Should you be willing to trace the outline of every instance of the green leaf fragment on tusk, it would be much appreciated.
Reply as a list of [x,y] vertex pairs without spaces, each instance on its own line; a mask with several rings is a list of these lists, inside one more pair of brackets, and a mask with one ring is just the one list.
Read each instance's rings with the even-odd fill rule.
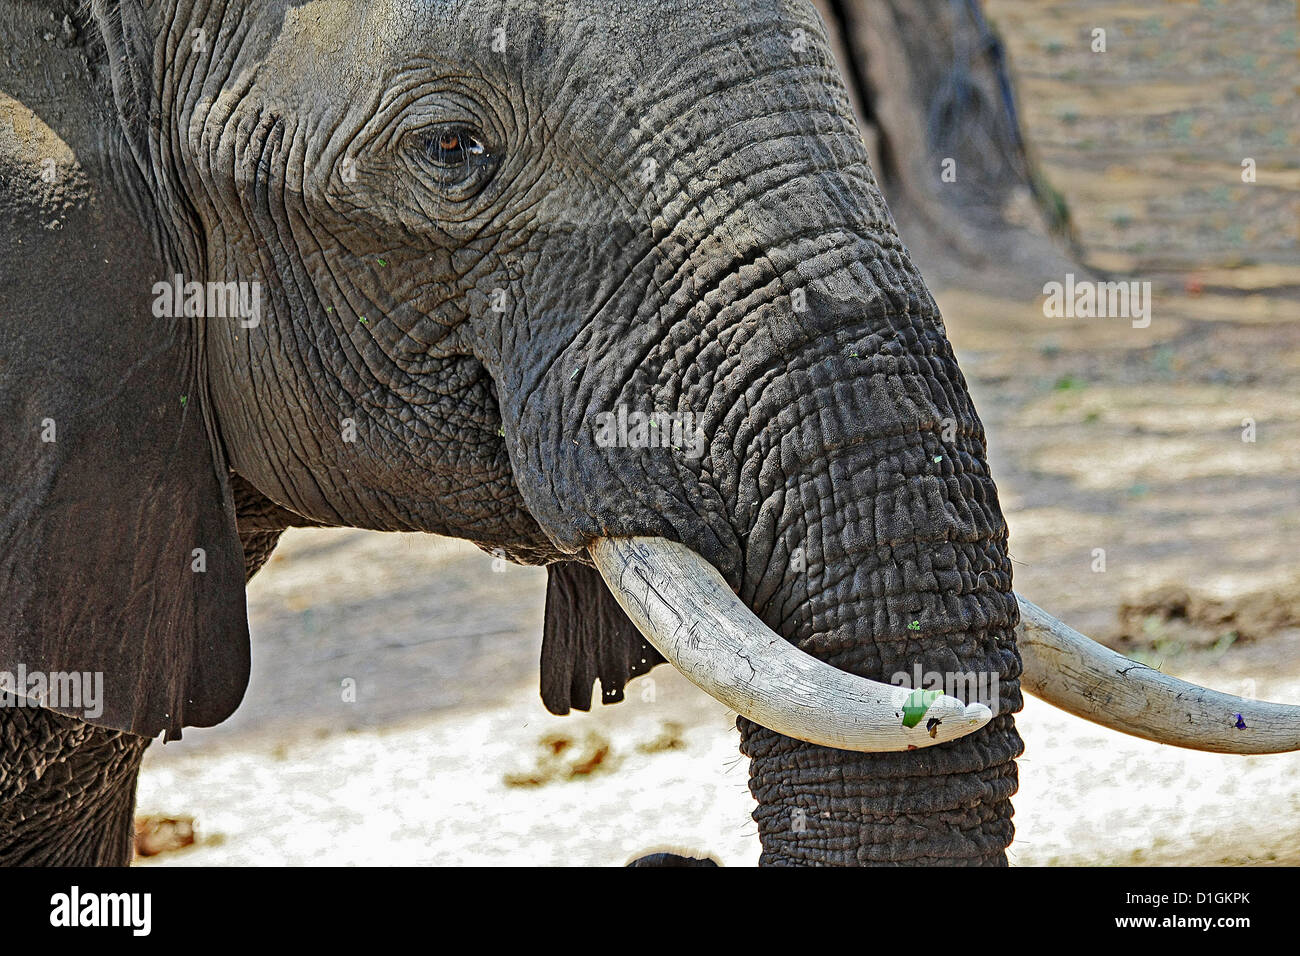
[[909,728],[916,727],[928,709],[942,694],[938,691],[918,689],[912,692],[903,704],[903,726]]

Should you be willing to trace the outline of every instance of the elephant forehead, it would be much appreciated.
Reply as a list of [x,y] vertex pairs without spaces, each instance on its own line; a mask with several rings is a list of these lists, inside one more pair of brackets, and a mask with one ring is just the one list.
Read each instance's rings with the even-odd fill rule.
[[496,69],[533,74],[548,67],[582,70],[584,56],[606,81],[621,73],[638,80],[678,54],[719,36],[743,43],[747,36],[778,25],[792,30],[817,24],[812,6],[804,0],[640,0],[573,2],[569,0],[498,0],[492,3],[481,0],[309,0],[266,15],[281,18],[264,35],[274,37],[265,62],[284,70],[281,78],[303,88],[327,76],[334,91],[375,83],[377,69],[402,68],[413,59],[452,69]]

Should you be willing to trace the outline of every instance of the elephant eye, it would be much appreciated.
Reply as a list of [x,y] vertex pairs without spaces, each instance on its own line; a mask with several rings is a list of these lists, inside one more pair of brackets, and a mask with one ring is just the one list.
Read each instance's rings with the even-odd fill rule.
[[474,131],[465,126],[455,125],[438,127],[426,135],[424,146],[425,155],[432,164],[439,168],[452,171],[464,170],[489,158],[489,151],[483,139]]
[[498,152],[490,147],[487,138],[475,127],[461,122],[427,127],[413,134],[416,157],[429,180],[450,201],[465,201],[477,194],[490,178],[499,160]]

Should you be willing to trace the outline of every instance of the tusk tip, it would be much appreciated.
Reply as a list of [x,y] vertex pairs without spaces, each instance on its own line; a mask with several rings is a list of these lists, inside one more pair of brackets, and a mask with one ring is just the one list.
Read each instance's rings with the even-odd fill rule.
[[968,704],[956,698],[944,695],[937,698],[926,708],[922,719],[916,724],[933,742],[945,742],[967,736],[989,723],[994,715],[989,707],[979,702]]
[[1082,718],[1119,731],[1161,743],[1210,752],[1242,754],[1280,753],[1300,750],[1300,707],[1242,698],[1183,681],[1137,663],[1074,630],[1018,594],[1021,621],[1015,634],[1023,664],[1021,686],[1031,694]]

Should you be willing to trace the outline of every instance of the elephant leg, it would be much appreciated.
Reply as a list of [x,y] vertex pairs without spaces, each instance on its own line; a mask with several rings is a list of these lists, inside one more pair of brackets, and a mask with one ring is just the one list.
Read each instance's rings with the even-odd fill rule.
[[127,866],[133,857],[133,822],[136,782],[148,738],[92,726],[48,710],[23,707],[0,707],[0,865]]

